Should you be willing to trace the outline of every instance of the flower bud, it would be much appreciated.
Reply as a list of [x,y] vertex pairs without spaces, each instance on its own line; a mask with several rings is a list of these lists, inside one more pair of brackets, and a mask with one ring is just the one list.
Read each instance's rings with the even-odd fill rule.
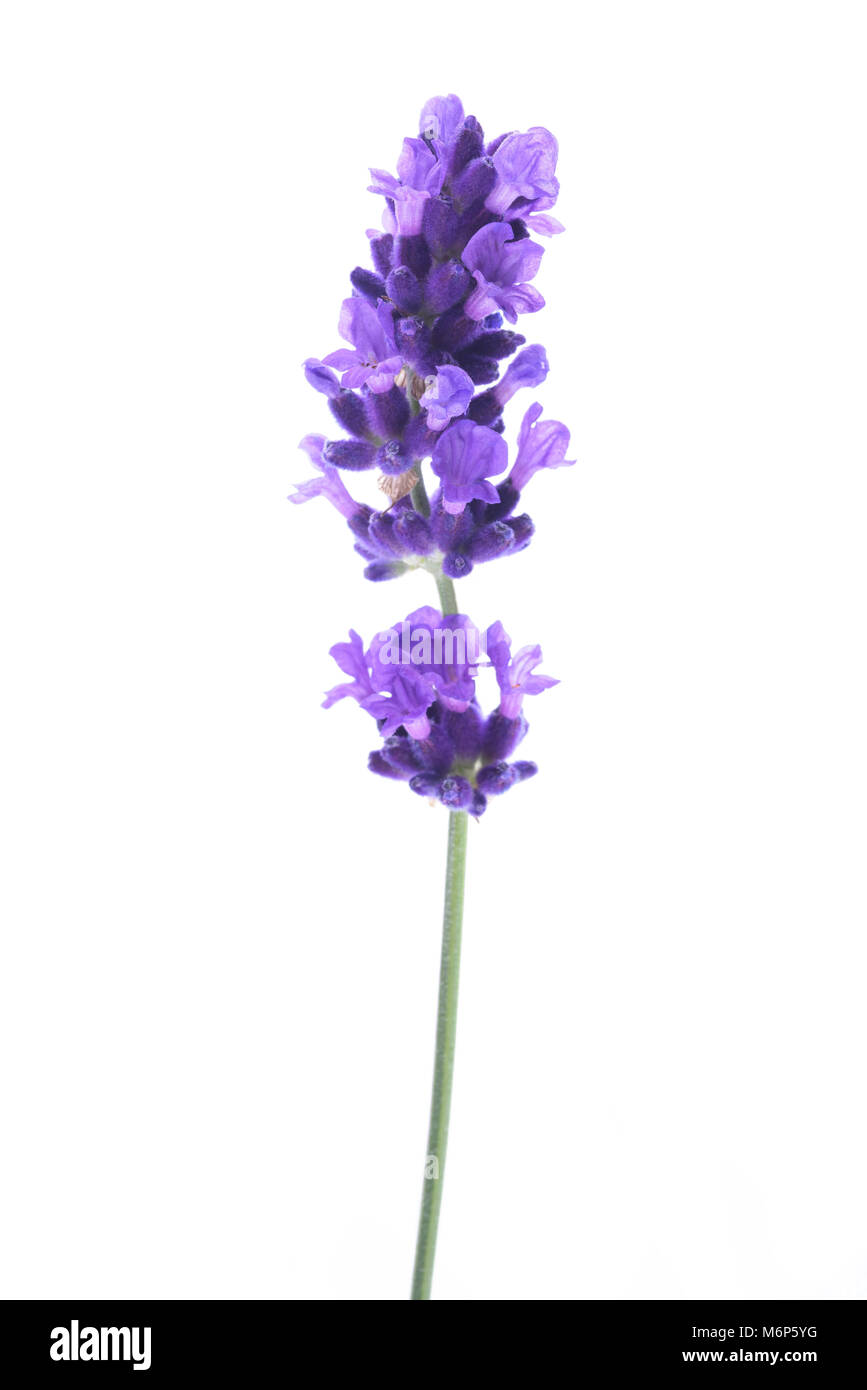
[[378,300],[385,297],[385,284],[382,276],[362,267],[357,267],[350,273],[350,282],[359,293],[375,306]]
[[423,296],[421,284],[412,270],[407,265],[401,265],[391,271],[386,281],[385,288],[389,297],[401,313],[413,314],[421,307]]
[[376,447],[372,444],[354,439],[330,441],[323,448],[323,459],[336,467],[359,471],[373,467],[376,460]]

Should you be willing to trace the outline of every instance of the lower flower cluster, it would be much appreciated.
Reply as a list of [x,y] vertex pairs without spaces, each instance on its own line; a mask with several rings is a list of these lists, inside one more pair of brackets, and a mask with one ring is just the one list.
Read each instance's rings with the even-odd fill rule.
[[[410,614],[403,622],[377,635],[366,651],[358,633],[351,631],[349,641],[332,647],[331,654],[350,680],[331,689],[323,703],[326,708],[343,698],[353,697],[376,721],[383,743],[369,754],[368,768],[379,775],[407,782],[413,792],[436,800],[452,810],[465,810],[477,817],[484,813],[489,796],[500,795],[538,771],[534,762],[510,759],[527,732],[528,724],[522,708],[524,697],[558,684],[554,679],[534,672],[542,657],[539,646],[528,646],[511,655],[511,640],[499,621],[482,633],[464,614],[444,617],[436,609],[424,607]],[[488,716],[483,715],[475,694],[475,678],[483,666],[493,669],[500,692],[500,702]]]

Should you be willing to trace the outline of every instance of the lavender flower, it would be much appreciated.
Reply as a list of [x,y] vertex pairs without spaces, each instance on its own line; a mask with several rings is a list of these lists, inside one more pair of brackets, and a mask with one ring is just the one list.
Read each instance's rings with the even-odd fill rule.
[[[431,572],[442,596],[477,566],[525,551],[535,533],[531,517],[516,510],[523,489],[536,471],[566,466],[569,432],[560,422],[542,420],[536,403],[524,415],[510,469],[504,412],[519,389],[539,387],[549,371],[546,350],[504,325],[544,306],[534,283],[544,251],[529,233],[561,230],[549,213],[558,196],[556,139],[542,127],[507,134],[486,145],[480,124],[452,95],[432,98],[422,109],[418,131],[400,144],[395,173],[373,168],[370,190],[384,199],[383,230],[368,232],[373,267],[355,266],[350,275],[352,294],[342,302],[338,331],[348,345],[303,365],[308,384],[323,398],[343,437],[310,434],[301,442],[317,473],[294,488],[293,503],[324,496],[344,519],[370,582],[392,581],[416,568]],[[390,666],[377,639],[363,652],[355,638],[333,650],[351,680],[330,693],[327,704],[351,694],[379,721],[387,746],[370,757],[373,769],[390,777],[412,741],[455,739],[463,750],[454,762],[413,763],[414,776],[452,780],[436,797],[453,808],[465,808],[530,773],[486,772],[480,781],[457,769],[476,758],[480,769],[504,763],[523,731],[522,696],[547,687],[548,678],[535,675],[533,647],[511,657],[505,635],[499,632],[491,660],[501,685],[500,704],[485,722],[477,711],[468,672],[446,674],[433,663]],[[382,491],[378,502],[357,500],[343,483],[345,471],[375,473]],[[428,503],[422,472],[427,459],[438,484]],[[434,619],[418,610],[412,617],[427,631]]]
[[383,392],[389,390],[403,363],[396,351],[392,315],[384,302],[376,310],[360,297],[343,300],[339,322],[340,336],[353,345],[352,349],[338,349],[323,359],[323,364],[342,370],[341,384],[346,387],[355,387],[366,384],[372,392]]
[[544,381],[549,371],[549,366],[545,350],[539,345],[531,345],[518,353],[493,391],[496,400],[501,409],[510,401],[519,389],[536,387]]
[[425,140],[435,146],[442,147],[455,139],[461,128],[464,117],[463,107],[459,98],[454,95],[444,97],[436,97],[429,100],[425,105],[421,113],[419,125],[420,133]]
[[320,475],[296,486],[296,492],[289,497],[292,502],[298,504],[306,502],[317,496],[325,496],[332,504],[347,520],[359,514],[361,507],[348,492],[337,469],[326,462],[323,458],[323,450],[327,442],[324,436],[310,435],[302,439],[300,447],[305,449],[314,465],[320,470]]
[[427,378],[424,392],[419,403],[427,412],[428,427],[436,432],[444,429],[452,419],[464,415],[474,393],[474,383],[467,373],[457,366],[444,365],[437,367],[435,374]]
[[497,383],[489,389],[475,396],[468,409],[469,417],[480,424],[498,427],[504,407],[520,389],[527,387],[534,388],[546,379],[549,367],[545,350],[539,345],[532,345],[520,351]]
[[[533,282],[544,250],[531,236],[563,230],[549,212],[558,196],[556,139],[542,127],[506,134],[486,146],[481,125],[454,95],[433,97],[422,109],[418,134],[403,140],[395,173],[373,168],[371,191],[384,199],[383,230],[368,232],[372,267],[356,266],[348,275],[352,293],[342,304],[338,331],[350,346],[304,363],[305,378],[326,404],[343,437],[309,434],[300,442],[317,472],[291,495],[296,504],[324,495],[344,519],[370,581],[393,580],[413,569],[427,570],[436,583],[440,607],[420,607],[365,646],[356,630],[330,650],[345,679],[326,693],[324,708],[350,698],[375,721],[380,741],[368,757],[369,770],[447,808],[450,812],[440,996],[429,1151],[438,1164],[444,1162],[455,1036],[457,982],[468,816],[481,817],[490,801],[537,774],[536,763],[512,757],[528,731],[524,702],[558,683],[537,670],[543,656],[538,644],[511,651],[511,640],[499,620],[481,632],[458,608],[454,584],[477,565],[525,550],[534,532],[532,519],[515,511],[523,489],[535,472],[567,466],[568,430],[558,421],[543,421],[536,402],[524,413],[511,472],[503,412],[519,389],[541,385],[549,370],[545,350],[504,325],[545,305]],[[429,1298],[442,1182],[424,1184],[412,1299]],[[343,471],[376,472],[384,500],[378,507],[356,500],[343,484]],[[499,697],[485,715],[476,691],[493,674]],[[428,457],[439,485],[429,499],[422,466]]]
[[352,697],[360,702],[374,693],[367,662],[364,652],[361,636],[355,631],[350,629],[349,642],[336,644],[330,650],[330,654],[343,672],[352,678],[349,682],[340,684],[329,691],[323,703],[323,708],[327,708],[343,698]]
[[569,445],[570,433],[566,426],[556,421],[539,422],[543,407],[535,402],[525,413],[519,432],[517,457],[508,479],[519,494],[531,477],[539,470],[545,468],[554,469],[575,464],[575,460],[566,459],[565,455]]
[[385,171],[377,169],[370,170],[373,181],[368,190],[392,199],[398,196],[401,188],[405,187],[433,194],[440,192],[445,172],[430,144],[421,138],[406,138],[403,143],[402,150],[397,162],[397,178]]
[[395,668],[409,660],[415,670],[428,679],[440,703],[449,710],[463,712],[473,699],[475,660],[480,650],[480,634],[467,617],[461,614],[442,616],[438,609],[423,607],[410,614],[401,625],[399,648],[397,629],[393,628],[375,638],[370,647],[371,673],[380,686],[387,685]]
[[521,712],[522,699],[559,683],[555,679],[532,674],[542,655],[539,647],[525,647],[511,658],[510,641],[499,621],[486,631],[488,653],[500,690],[500,704],[485,720],[475,696],[483,641],[481,633],[464,614],[442,616],[436,608],[415,609],[406,619],[376,636],[365,652],[359,633],[351,630],[348,642],[338,643],[330,651],[341,670],[351,678],[329,690],[323,703],[326,708],[345,698],[352,698],[376,720],[383,745],[369,754],[369,769],[390,779],[408,781],[411,791],[438,800],[451,809],[468,809],[480,817],[490,795],[500,794],[536,772],[535,764],[506,762],[529,727]]
[[544,300],[539,292],[528,283],[538,271],[544,249],[530,239],[514,240],[512,228],[508,223],[491,223],[479,230],[468,243],[463,254],[464,263],[472,271],[477,287],[466,299],[465,312],[470,318],[478,321],[501,308],[508,321],[515,323],[520,312],[534,312],[544,307]]
[[[492,156],[498,182],[486,200],[486,206],[495,213],[521,218],[530,223],[533,215],[553,207],[560,189],[555,174],[558,152],[557,140],[545,128],[536,127],[523,134],[513,133],[505,137],[497,146]],[[536,218],[536,228],[542,232],[562,231],[561,225],[553,219]]]
[[442,483],[442,504],[447,514],[459,516],[468,503],[476,499],[495,503],[498,499],[497,490],[486,479],[505,471],[508,450],[501,437],[493,431],[468,420],[460,420],[440,437],[433,451],[432,468]]
[[334,372],[315,358],[305,360],[304,367],[305,380],[316,390],[330,399],[334,399],[339,395],[341,387]]
[[532,673],[543,657],[539,645],[523,647],[515,656],[511,657],[511,639],[498,621],[487,630],[487,650],[494,668],[501,695],[499,710],[506,719],[516,719],[521,711],[524,696],[539,693],[559,683],[556,679]]

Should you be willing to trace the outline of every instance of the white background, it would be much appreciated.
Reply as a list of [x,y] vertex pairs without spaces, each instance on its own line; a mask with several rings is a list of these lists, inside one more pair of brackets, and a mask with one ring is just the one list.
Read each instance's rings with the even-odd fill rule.
[[[425,1153],[446,814],[364,769],[374,725],[350,703],[322,712],[321,692],[337,678],[326,650],[353,625],[367,636],[435,595],[427,576],[369,586],[340,519],[323,501],[290,508],[289,485],[310,475],[297,438],[329,427],[326,403],[303,384],[300,361],[337,347],[336,314],[382,204],[365,190],[367,164],[391,167],[427,96],[455,90],[490,134],[544,123],[560,137],[563,235],[550,241],[538,282],[549,306],[522,327],[550,353],[545,412],[570,424],[578,467],[531,483],[537,536],[526,554],[477,569],[459,593],[479,624],[501,617],[519,644],[539,640],[560,686],[535,700],[525,752],[542,770],[472,826],[458,1058],[435,1295],[444,1299],[863,1297],[867,1292],[865,1071],[865,365],[864,6],[837,2],[376,6],[152,3],[5,3],[0,38],[2,242],[4,857],[0,1292],[6,1296],[405,1298]],[[509,408],[509,442],[530,396]]]

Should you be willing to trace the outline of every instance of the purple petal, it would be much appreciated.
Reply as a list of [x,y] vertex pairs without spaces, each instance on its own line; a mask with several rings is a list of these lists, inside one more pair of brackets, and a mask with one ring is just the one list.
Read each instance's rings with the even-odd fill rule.
[[467,373],[457,366],[444,365],[437,367],[435,374],[426,380],[426,388],[420,403],[427,413],[428,427],[436,432],[444,429],[451,420],[464,414],[474,393],[474,383]]
[[400,183],[416,190],[424,190],[433,195],[439,194],[445,175],[445,169],[435,154],[421,137],[414,139],[406,138],[396,165]]
[[367,191],[389,197],[394,197],[395,190],[399,187],[399,180],[385,170],[370,168],[369,172],[373,181]]
[[340,348],[329,354],[322,360],[324,365],[335,368],[340,371],[345,371],[358,363],[358,354],[355,350]]
[[304,364],[304,371],[306,380],[314,389],[330,398],[334,398],[339,394],[340,388],[335,375],[326,365],[314,358],[308,358]]
[[392,356],[379,363],[377,368],[369,372],[366,379],[370,391],[375,394],[382,394],[388,392],[393,386],[395,377],[399,372],[403,364],[400,356]]
[[444,488],[443,505],[444,510],[451,515],[461,515],[468,504],[475,500],[483,501],[493,505],[500,499],[495,487],[490,483],[484,480],[477,480],[467,484],[450,484]]
[[505,442],[498,433],[466,419],[457,421],[441,434],[433,451],[432,469],[442,482],[442,504],[445,511],[452,515],[459,515],[470,501],[477,499],[492,502],[498,499],[496,489],[484,480],[502,472],[506,466],[508,453]]
[[519,431],[517,456],[509,479],[518,492],[522,491],[531,477],[542,468],[556,468],[574,465],[575,460],[566,458],[571,433],[564,424],[554,420],[538,421],[543,409],[540,404],[534,403],[525,414]]
[[299,446],[306,453],[316,468],[323,469],[325,465],[322,456],[322,451],[327,441],[325,435],[311,434],[306,436],[300,441]]
[[492,156],[499,181],[485,203],[489,210],[503,216],[515,201],[528,205],[529,212],[552,207],[559,191],[559,185],[555,175],[558,152],[557,140],[543,127],[535,127],[525,133],[512,133],[500,144]]
[[520,313],[536,312],[545,306],[544,298],[533,286],[525,284],[513,287],[508,287],[499,291],[498,298],[502,311],[509,322],[515,323]]
[[361,638],[357,632],[350,630],[349,642],[339,643],[332,647],[329,653],[343,672],[353,678],[350,682],[339,685],[328,691],[322,704],[322,708],[329,708],[339,700],[349,697],[357,699],[360,703],[369,696],[372,690],[368,668]]
[[456,137],[464,118],[463,106],[459,98],[454,94],[444,97],[434,97],[427,101],[421,112],[419,124],[420,135],[425,139],[448,142]]
[[472,291],[467,298],[463,307],[466,316],[478,323],[490,314],[498,311],[500,306],[498,295],[498,287],[487,282],[480,271],[475,271],[476,289]]
[[548,375],[549,366],[544,347],[534,344],[523,349],[508,367],[493,393],[500,408],[509,402],[519,389],[526,387],[534,388],[542,383]]
[[504,244],[512,239],[513,233],[507,223],[490,223],[479,230],[466,245],[462,257],[464,264],[471,270],[480,270],[486,280],[496,281]]
[[315,477],[295,486],[297,490],[288,497],[293,504],[301,504],[319,496],[324,496],[342,515],[348,519],[356,515],[360,509],[359,505],[351,496],[345,486],[336,468],[326,465],[321,476]]
[[465,303],[465,313],[477,322],[500,308],[513,323],[519,312],[533,312],[545,304],[540,294],[526,283],[536,274],[544,251],[543,247],[527,238],[515,240],[508,224],[491,223],[479,230],[469,242],[463,254],[464,263],[473,271],[477,286]]
[[532,233],[547,236],[555,235],[564,232],[565,228],[557,219],[542,213],[526,215],[523,219],[528,228]]
[[417,236],[421,231],[425,204],[431,195],[428,190],[419,190],[409,187],[401,187],[394,193],[394,212],[393,217],[395,229],[400,236]]

